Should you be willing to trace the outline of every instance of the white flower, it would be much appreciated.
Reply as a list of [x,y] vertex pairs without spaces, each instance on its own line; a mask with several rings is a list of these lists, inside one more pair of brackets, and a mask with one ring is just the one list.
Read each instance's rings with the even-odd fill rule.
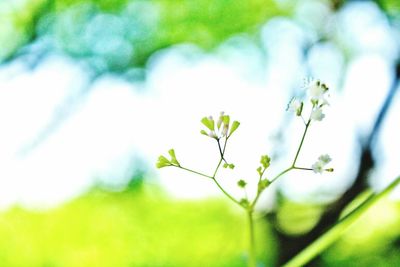
[[326,154],[325,155],[321,155],[318,159],[318,161],[313,164],[312,167],[312,168],[315,173],[319,173],[322,174],[325,169],[325,167],[331,160],[330,156]]
[[325,116],[326,115],[322,113],[322,109],[320,108],[316,108],[312,111],[311,115],[311,119],[317,121],[322,121],[322,120]]
[[288,106],[288,110],[292,111],[292,112],[296,113],[297,116],[300,116],[302,112],[303,106],[303,102],[300,101],[300,100],[293,98],[290,102]]
[[312,168],[315,173],[319,173],[322,174],[324,169],[324,165],[320,163],[322,162],[319,161],[315,162],[312,166]]
[[315,80],[315,81],[310,82],[309,86],[308,84],[309,93],[311,97],[312,100],[321,100],[324,98],[324,94],[328,91],[328,87],[320,81],[319,80]]
[[330,156],[327,154],[323,155],[322,155],[317,159],[320,161],[326,164],[327,164],[332,160]]

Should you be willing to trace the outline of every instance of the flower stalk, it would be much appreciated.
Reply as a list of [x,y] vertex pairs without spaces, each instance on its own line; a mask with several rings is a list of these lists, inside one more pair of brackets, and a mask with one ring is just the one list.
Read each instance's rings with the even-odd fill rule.
[[313,171],[320,174],[324,171],[332,172],[334,168],[324,168],[331,160],[328,155],[321,155],[317,162],[311,168],[295,166],[303,146],[304,141],[312,121],[321,121],[325,116],[322,112],[322,108],[329,103],[326,100],[326,94],[328,87],[319,81],[312,81],[308,87],[311,105],[311,112],[307,122],[302,115],[305,106],[304,102],[294,98],[291,101],[288,106],[288,110],[294,112],[296,116],[301,118],[304,123],[305,128],[295,155],[291,165],[270,179],[264,176],[271,163],[271,158],[267,155],[262,155],[260,161],[260,166],[256,169],[258,174],[258,182],[255,197],[252,199],[249,198],[246,189],[247,183],[244,179],[240,179],[236,184],[244,190],[245,197],[240,199],[236,198],[225,189],[219,182],[217,175],[220,167],[234,169],[235,165],[227,161],[225,154],[228,140],[241,124],[237,120],[231,123],[230,116],[223,113],[222,111],[217,121],[214,120],[212,116],[202,118],[201,123],[207,128],[200,131],[200,133],[216,141],[218,147],[219,159],[212,176],[182,166],[177,159],[173,149],[169,150],[170,159],[164,156],[160,156],[156,166],[159,168],[172,166],[207,178],[212,180],[225,196],[233,202],[243,208],[247,215],[248,221],[249,244],[248,245],[248,267],[256,267],[257,265],[254,229],[255,228],[254,217],[255,208],[260,197],[266,188],[272,183],[290,171],[296,169],[296,170]]

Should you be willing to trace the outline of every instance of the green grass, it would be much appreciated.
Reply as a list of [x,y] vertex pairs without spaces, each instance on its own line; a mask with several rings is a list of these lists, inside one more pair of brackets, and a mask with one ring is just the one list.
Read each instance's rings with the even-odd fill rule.
[[[157,189],[113,193],[95,190],[65,205],[50,211],[40,213],[14,208],[0,215],[0,267],[87,267],[176,266],[216,266],[245,266],[246,246],[245,218],[241,212],[222,200],[195,201],[185,202],[175,201],[162,195]],[[267,241],[263,239],[258,241],[265,252]],[[267,229],[260,224],[257,229],[263,231]],[[258,232],[259,240],[267,234]]]
[[[193,201],[178,201],[165,196],[159,189],[146,187],[139,190],[129,190],[121,192],[112,192],[96,189],[62,206],[51,210],[40,212],[28,211],[17,206],[0,214],[0,267],[193,267],[246,267],[247,246],[246,217],[239,208],[223,198]],[[400,203],[385,199],[372,208],[357,222],[331,247],[322,256],[323,266],[396,266],[400,260],[398,251],[400,227]],[[276,252],[275,242],[266,224],[261,219],[257,221],[256,231],[258,258],[266,266],[273,266],[273,258]]]

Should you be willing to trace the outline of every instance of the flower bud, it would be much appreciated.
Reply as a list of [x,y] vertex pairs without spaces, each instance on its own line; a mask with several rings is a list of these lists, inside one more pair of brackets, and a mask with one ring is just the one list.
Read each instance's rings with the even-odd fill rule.
[[229,136],[232,135],[233,132],[237,130],[237,129],[240,125],[240,122],[236,121],[232,121],[234,122],[232,123],[230,131]]
[[245,188],[247,184],[243,179],[242,179],[238,181],[237,184],[240,188]]

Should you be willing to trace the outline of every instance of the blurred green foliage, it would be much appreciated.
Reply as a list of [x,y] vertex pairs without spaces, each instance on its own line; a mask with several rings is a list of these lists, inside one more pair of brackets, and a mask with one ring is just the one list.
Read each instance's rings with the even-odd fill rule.
[[[229,204],[219,200],[197,201],[175,201],[163,196],[157,189],[153,188],[148,192],[139,190],[116,193],[95,190],[63,206],[47,212],[31,212],[16,207],[0,215],[0,265],[4,267],[28,266],[33,267],[92,267],[159,266],[211,266],[246,266],[246,234],[243,217],[239,210],[230,209]],[[261,252],[272,251],[265,246],[270,243],[265,240],[267,228],[259,221],[258,232]],[[266,259],[266,255],[260,255],[260,259]]]
[[[208,50],[213,48],[231,36],[238,33],[257,33],[260,26],[272,16],[282,14],[273,0],[250,0],[246,1],[224,0],[213,1],[205,0],[116,0],[112,1],[76,0],[31,0],[21,7],[13,7],[12,11],[4,12],[7,17],[3,19],[11,22],[9,31],[0,30],[0,43],[7,42],[11,46],[0,54],[0,60],[13,55],[23,44],[33,42],[32,38],[39,39],[43,37],[51,37],[54,43],[48,49],[60,49],[70,55],[87,60],[100,71],[124,71],[130,68],[143,67],[147,62],[150,56],[159,50],[176,44],[187,43],[194,44],[204,49]],[[17,36],[11,30],[19,32]]]
[[323,255],[323,259],[327,266],[332,267],[337,267],[372,266],[376,267],[399,266],[400,260],[400,241],[399,237],[400,229],[400,201],[394,202],[388,199],[383,199],[371,208],[355,224],[348,229],[345,235],[331,248],[326,251]]
[[[157,189],[144,187],[145,189],[132,189],[121,192],[108,192],[97,189],[63,206],[44,212],[29,211],[16,207],[0,215],[0,262],[2,267],[100,267],[167,266],[198,267],[202,266],[217,267],[233,267],[246,266],[246,228],[243,214],[223,200],[215,199],[196,201],[179,201],[169,198]],[[331,248],[322,255],[323,266],[396,266],[400,261],[398,233],[400,232],[400,203],[384,200],[373,208],[357,223]],[[268,266],[272,266],[275,253],[274,238],[263,220],[259,219],[256,233],[260,257]],[[292,226],[285,225],[297,232],[297,221],[291,221]],[[292,203],[285,208],[298,210],[298,205]],[[304,204],[301,209],[306,210]]]

